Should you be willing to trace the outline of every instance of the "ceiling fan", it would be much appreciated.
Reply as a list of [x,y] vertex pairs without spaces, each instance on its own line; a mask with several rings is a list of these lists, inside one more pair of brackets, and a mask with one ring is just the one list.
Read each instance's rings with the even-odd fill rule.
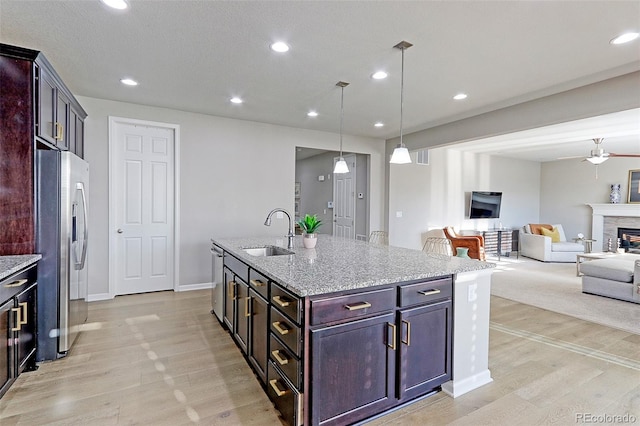
[[626,157],[633,158],[635,157],[640,158],[640,154],[618,154],[605,152],[601,145],[603,141],[603,138],[594,138],[593,140],[596,145],[595,149],[591,150],[590,156],[586,157],[583,161],[588,161],[593,164],[597,165],[602,163],[608,159],[612,157]]

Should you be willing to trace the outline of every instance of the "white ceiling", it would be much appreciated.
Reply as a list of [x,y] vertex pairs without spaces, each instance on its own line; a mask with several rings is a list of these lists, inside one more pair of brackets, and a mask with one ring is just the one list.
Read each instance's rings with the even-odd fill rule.
[[[610,46],[609,40],[623,32],[640,29],[640,1],[192,1],[129,1],[131,7],[123,12],[110,10],[97,0],[56,1],[0,0],[0,39],[4,42],[43,51],[74,94],[329,132],[339,132],[340,90],[334,85],[340,80],[351,83],[344,91],[344,133],[387,139],[399,135],[401,51],[392,47],[403,39],[415,45],[405,52],[404,134],[635,71],[640,70],[640,39],[626,45]],[[640,132],[636,112],[636,131],[626,135],[587,133],[569,138],[578,143],[580,154],[568,148],[553,157],[589,154],[591,137],[605,137],[606,151],[640,153]],[[277,54],[268,49],[271,42],[284,39],[292,48],[287,54]],[[378,69],[387,70],[389,79],[374,82],[369,76]],[[126,76],[137,79],[141,84],[131,89],[118,81]],[[464,102],[451,100],[458,91],[470,94]],[[243,96],[245,104],[231,105],[230,96]],[[305,115],[310,108],[320,112],[313,120]],[[385,128],[373,128],[375,121],[385,122]]]

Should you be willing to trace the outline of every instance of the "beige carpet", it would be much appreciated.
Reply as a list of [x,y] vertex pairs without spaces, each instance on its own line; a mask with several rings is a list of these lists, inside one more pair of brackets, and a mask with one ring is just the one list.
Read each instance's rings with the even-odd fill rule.
[[503,258],[499,262],[496,257],[487,260],[496,263],[497,267],[492,276],[492,286],[491,293],[496,296],[597,323],[635,333],[640,335],[640,304],[631,303],[594,295],[585,294],[581,293],[581,278],[576,276],[576,263],[546,263],[522,257],[518,258]]

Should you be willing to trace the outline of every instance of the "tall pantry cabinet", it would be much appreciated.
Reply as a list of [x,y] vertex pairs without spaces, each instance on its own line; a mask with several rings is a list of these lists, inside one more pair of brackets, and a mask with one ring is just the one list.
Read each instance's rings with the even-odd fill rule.
[[0,222],[0,255],[30,254],[36,252],[36,230],[37,222],[35,149],[70,150],[82,158],[84,154],[84,120],[87,115],[43,54],[37,51],[0,43],[0,126]]

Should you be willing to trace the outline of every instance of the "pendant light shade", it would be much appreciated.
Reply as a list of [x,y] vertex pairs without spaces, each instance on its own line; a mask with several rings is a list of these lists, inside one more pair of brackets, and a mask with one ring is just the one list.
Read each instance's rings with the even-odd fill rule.
[[343,128],[344,104],[344,89],[349,83],[340,81],[335,85],[341,88],[341,102],[340,125],[340,155],[339,159],[336,163],[333,172],[335,174],[340,174],[349,173],[349,169],[347,164],[343,157],[342,149],[342,145],[343,135],[342,136]]
[[404,81],[404,51],[413,45],[405,41],[402,41],[393,47],[400,49],[402,53],[401,84],[400,99],[400,144],[394,149],[389,163],[396,164],[404,164],[411,163],[411,159],[408,150],[403,143],[403,103]]
[[406,164],[411,163],[411,160],[409,152],[407,148],[399,144],[394,150],[391,157],[390,163],[395,164]]

